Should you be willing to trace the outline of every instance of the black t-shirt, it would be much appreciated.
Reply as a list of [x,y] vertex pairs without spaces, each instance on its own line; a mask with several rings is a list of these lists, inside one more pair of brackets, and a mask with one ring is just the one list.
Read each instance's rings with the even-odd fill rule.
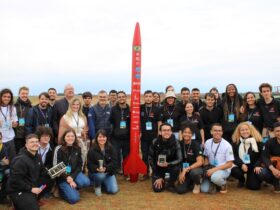
[[181,116],[180,121],[180,129],[182,129],[183,125],[186,124],[191,124],[193,125],[195,129],[194,134],[195,132],[195,140],[197,140],[200,144],[202,141],[201,135],[199,130],[204,128],[204,125],[199,115],[198,114],[194,114],[190,117],[188,117],[185,115]]
[[184,141],[180,141],[181,150],[182,150],[183,163],[186,162],[190,164],[188,165],[191,165],[196,162],[196,158],[203,155],[202,151],[198,143],[199,142],[193,141],[192,140],[190,144],[185,144]]
[[50,116],[48,116],[48,112],[47,111],[49,110],[45,109],[41,109],[38,107],[37,106],[39,115],[38,117],[38,121],[39,125],[43,125],[50,124],[50,119],[49,121]]
[[270,159],[272,157],[280,157],[280,145],[277,140],[277,138],[273,138],[269,140],[268,140],[265,145],[263,153],[263,161],[267,167],[272,164]]
[[247,112],[242,115],[242,121],[247,121],[251,122],[260,133],[262,133],[263,125],[263,117],[262,117],[260,109],[257,107],[256,107],[252,109],[249,108]]
[[142,135],[141,136],[141,140],[146,140],[151,141],[155,138],[157,137],[158,129],[158,121],[161,121],[160,111],[158,107],[153,105],[150,107],[149,107],[144,104],[143,103],[140,107],[140,113],[141,127],[141,131]]
[[161,118],[163,123],[169,123],[170,118],[171,119],[173,123],[172,130],[174,132],[178,132],[179,130],[179,122],[181,114],[179,109],[178,106],[172,105],[173,106],[168,106],[164,105],[166,106],[161,107]]
[[200,101],[195,102],[194,100],[192,103],[194,108],[194,112],[199,112],[199,111],[203,106],[204,105],[201,99],[198,100]]
[[203,123],[204,124],[205,140],[212,138],[212,136],[210,132],[211,128],[211,126],[215,123],[221,123],[223,117],[223,113],[221,108],[220,107],[216,107],[211,110],[211,111],[205,108],[207,107],[203,107],[200,111],[200,116],[201,120]]
[[268,104],[265,103],[264,99],[260,99],[257,104],[260,109],[261,113],[263,117],[264,125],[264,127],[272,129],[275,122],[277,122],[277,117],[279,120],[280,116],[280,102],[277,100],[273,98],[273,100]]

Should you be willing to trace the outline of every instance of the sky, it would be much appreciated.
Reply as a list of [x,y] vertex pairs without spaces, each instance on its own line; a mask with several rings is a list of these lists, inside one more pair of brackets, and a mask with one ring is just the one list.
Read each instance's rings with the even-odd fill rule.
[[136,22],[140,23],[142,42],[142,92],[148,89],[164,92],[166,85],[173,85],[176,92],[180,92],[181,87],[200,88],[201,92],[206,92],[215,85],[223,93],[227,84],[233,83],[237,85],[239,92],[257,91],[260,83],[268,82],[275,86],[280,85],[280,0],[137,0],[50,0],[46,1],[32,0],[0,0],[0,88],[11,88],[16,95],[19,87],[25,85],[29,87],[31,95],[36,95],[50,87],[54,87],[61,93],[66,83],[72,83],[77,94],[88,90],[95,94],[102,89],[109,91],[110,89],[123,90],[130,93],[131,81],[132,49],[133,32]]

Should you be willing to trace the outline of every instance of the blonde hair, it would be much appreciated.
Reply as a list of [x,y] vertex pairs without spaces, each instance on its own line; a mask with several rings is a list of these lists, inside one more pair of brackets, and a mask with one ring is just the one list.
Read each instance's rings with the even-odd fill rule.
[[241,127],[245,125],[249,128],[251,137],[252,137],[257,141],[255,142],[260,142],[262,141],[262,137],[255,127],[247,122],[243,122],[239,124],[236,128],[232,136],[232,140],[234,144],[235,143],[238,144],[240,140],[241,134],[240,136],[240,131]]
[[79,98],[74,98],[70,100],[69,106],[67,111],[66,114],[65,114],[68,119],[72,118],[73,114],[73,112],[71,108],[71,107],[74,103],[78,101],[80,106],[78,112],[78,116],[84,118],[82,119],[86,120],[86,116],[83,114],[82,109],[82,104]]

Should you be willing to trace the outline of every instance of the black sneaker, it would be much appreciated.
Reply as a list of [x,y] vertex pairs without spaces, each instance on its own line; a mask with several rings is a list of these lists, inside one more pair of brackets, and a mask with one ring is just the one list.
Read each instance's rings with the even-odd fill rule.
[[213,194],[215,194],[217,190],[216,185],[211,182],[210,185],[208,193]]
[[237,187],[238,188],[243,188],[245,185],[245,183],[241,181],[239,181]]
[[221,186],[220,193],[224,193],[223,194],[227,193],[227,184],[225,184]]
[[274,191],[272,192],[276,193],[280,193],[280,185],[278,184],[279,185],[274,185]]

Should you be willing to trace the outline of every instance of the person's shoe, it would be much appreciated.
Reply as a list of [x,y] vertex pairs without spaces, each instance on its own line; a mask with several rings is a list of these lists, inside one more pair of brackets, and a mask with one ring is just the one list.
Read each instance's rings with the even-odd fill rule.
[[101,188],[102,187],[98,187],[94,188],[96,196],[98,196],[98,197],[102,195]]
[[119,169],[118,172],[119,175],[123,175],[123,170],[121,169]]
[[276,193],[280,193],[280,185],[279,184],[274,186],[274,191],[272,192]]
[[58,187],[55,187],[54,192],[53,190],[53,195],[55,198],[59,198],[60,196]]
[[144,181],[150,178],[149,177],[148,175],[144,175],[139,178],[140,181]]
[[240,181],[239,180],[237,187],[238,188],[243,188],[245,185],[245,183]]
[[124,177],[126,181],[130,181],[130,176],[129,175],[125,175]]
[[211,182],[210,185],[208,193],[213,194],[215,194],[217,191],[216,185]]
[[199,194],[200,192],[200,187],[201,187],[199,183],[199,185],[195,184],[193,190],[194,195],[195,194]]
[[225,184],[221,186],[220,193],[224,193],[223,194],[227,193],[227,184]]
[[173,193],[176,192],[175,187],[174,185],[167,184],[166,186],[166,190]]

